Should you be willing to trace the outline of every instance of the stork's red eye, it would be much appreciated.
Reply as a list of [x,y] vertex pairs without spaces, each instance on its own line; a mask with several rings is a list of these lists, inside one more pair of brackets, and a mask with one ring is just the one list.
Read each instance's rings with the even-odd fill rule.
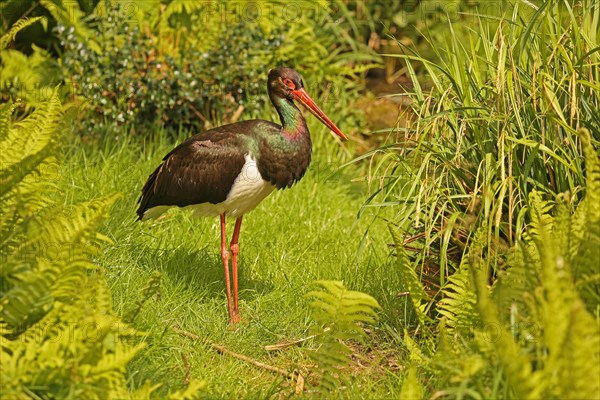
[[296,87],[294,83],[291,79],[286,78],[283,82],[289,88],[293,90],[295,90]]

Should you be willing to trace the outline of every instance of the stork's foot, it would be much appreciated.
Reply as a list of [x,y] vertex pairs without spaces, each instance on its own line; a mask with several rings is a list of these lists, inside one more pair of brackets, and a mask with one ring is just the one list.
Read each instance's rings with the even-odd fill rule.
[[235,313],[229,320],[229,324],[231,325],[235,325],[241,322],[242,321],[241,316],[239,313]]
[[239,327],[241,322],[242,322],[241,316],[238,312],[231,317],[229,319],[228,328],[226,328],[230,331],[236,331]]

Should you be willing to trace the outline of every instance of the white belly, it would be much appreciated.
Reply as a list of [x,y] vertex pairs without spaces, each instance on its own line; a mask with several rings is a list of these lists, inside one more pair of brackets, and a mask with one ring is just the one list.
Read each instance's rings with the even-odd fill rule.
[[[252,210],[274,190],[275,186],[264,180],[260,174],[255,161],[248,153],[245,157],[245,163],[239,175],[235,180],[231,189],[226,198],[223,202],[217,204],[205,203],[192,205],[184,207],[184,209],[193,211],[195,216],[217,216],[224,213],[235,218],[239,217]],[[158,206],[145,211],[143,219],[151,218],[155,218],[173,206]]]

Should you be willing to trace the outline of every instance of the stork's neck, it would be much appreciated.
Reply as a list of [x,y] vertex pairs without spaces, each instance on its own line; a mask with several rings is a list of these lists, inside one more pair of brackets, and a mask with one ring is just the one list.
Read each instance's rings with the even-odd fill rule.
[[279,115],[283,129],[281,134],[288,138],[297,138],[303,136],[307,136],[309,133],[305,120],[301,112],[294,103],[284,98],[276,96],[271,96],[271,100]]

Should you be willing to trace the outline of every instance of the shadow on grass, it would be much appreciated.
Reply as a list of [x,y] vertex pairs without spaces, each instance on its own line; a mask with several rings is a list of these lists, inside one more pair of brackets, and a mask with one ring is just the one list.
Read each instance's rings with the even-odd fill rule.
[[[175,285],[197,293],[201,297],[211,298],[225,296],[225,282],[223,265],[219,254],[212,251],[208,247],[195,251],[183,248],[169,250],[159,249],[149,252],[148,268],[152,270],[157,270]],[[244,293],[239,296],[247,300],[252,300],[273,290],[273,286],[263,281],[252,279],[248,269],[244,267],[244,257],[239,259],[238,275],[239,291]]]

